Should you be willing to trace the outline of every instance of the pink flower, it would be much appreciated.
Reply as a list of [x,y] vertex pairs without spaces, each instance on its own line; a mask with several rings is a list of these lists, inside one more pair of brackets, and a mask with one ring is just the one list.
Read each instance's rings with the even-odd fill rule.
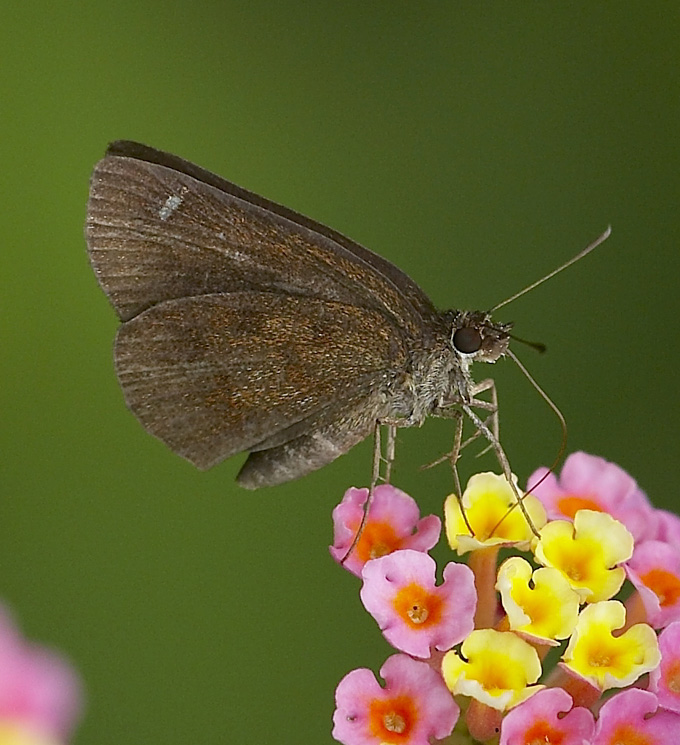
[[659,637],[659,647],[661,654],[661,662],[659,666],[650,672],[650,680],[649,689],[657,695],[659,705],[680,714],[680,622],[674,622],[667,626],[661,633]]
[[530,698],[513,709],[505,716],[501,728],[500,745],[527,745],[527,743],[559,743],[563,745],[582,745],[590,742],[595,726],[594,718],[590,710],[580,707],[572,708],[572,698],[568,693],[560,688],[547,688],[536,693]]
[[[421,519],[418,505],[409,495],[389,484],[376,486],[361,537],[343,566],[356,575],[361,577],[361,570],[368,560],[380,557],[399,549],[409,548],[419,551],[428,551],[438,542],[442,523],[436,515],[430,515]],[[363,515],[363,507],[370,492],[367,488],[349,488],[345,494],[342,501],[333,511],[334,529],[334,543],[329,551],[338,563],[345,557],[360,527]]]
[[625,743],[638,743],[646,745],[668,745],[678,742],[680,735],[680,714],[659,709],[657,698],[652,692],[631,688],[612,696],[601,708],[592,745],[617,745]]
[[650,540],[638,545],[627,565],[629,578],[638,591],[646,612],[648,623],[656,628],[661,628],[674,621],[680,620],[680,549],[663,542]]
[[353,670],[342,679],[336,690],[333,737],[345,745],[429,745],[431,738],[442,739],[451,733],[459,715],[459,709],[440,677],[427,663],[417,661],[405,655],[399,654],[387,658],[379,673],[385,681],[385,688],[381,687],[372,672],[364,668]]
[[602,458],[582,452],[575,452],[567,458],[562,469],[559,480],[544,467],[538,469],[528,478],[527,489],[544,503],[549,519],[572,519],[579,509],[587,509],[608,513],[626,526],[636,540],[654,537],[656,533],[656,511],[632,477],[617,465]]
[[366,562],[362,574],[364,582],[360,595],[366,610],[375,618],[385,637],[395,648],[417,657],[430,657],[432,647],[444,651],[459,643],[473,630],[476,596],[473,573],[465,564],[450,562],[443,570],[443,584],[435,586],[436,563],[427,553],[411,550],[400,550],[383,557]]
[[657,530],[655,539],[674,545],[680,544],[680,517],[674,513],[665,510],[657,509],[656,514],[657,523],[656,528]]
[[0,607],[0,720],[9,720],[22,722],[32,730],[42,733],[47,737],[67,740],[79,718],[82,707],[80,681],[70,664],[55,652],[26,642],[21,636],[7,611]]

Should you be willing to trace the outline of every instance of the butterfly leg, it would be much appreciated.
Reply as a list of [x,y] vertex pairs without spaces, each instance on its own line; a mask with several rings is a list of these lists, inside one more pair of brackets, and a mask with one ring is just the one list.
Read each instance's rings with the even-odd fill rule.
[[451,406],[438,409],[436,415],[444,418],[455,419],[455,425],[454,438],[452,450],[432,463],[423,466],[423,468],[429,468],[442,462],[448,460],[451,467],[454,480],[454,488],[456,497],[458,501],[463,519],[469,531],[470,535],[474,536],[474,531],[468,520],[462,501],[462,488],[459,474],[457,464],[463,444],[462,440],[464,419],[461,409]]
[[[475,385],[472,390],[472,398],[468,403],[472,406],[486,410],[490,412],[484,421],[487,426],[491,425],[491,430],[494,434],[497,440],[500,440],[499,433],[498,398],[494,380],[489,378]],[[480,437],[483,433],[477,428],[461,445],[461,450],[465,448]],[[491,390],[491,401],[474,398],[478,394],[486,391]],[[481,457],[492,449],[492,445],[490,444],[477,453],[475,457]]]
[[[385,422],[381,420],[376,422],[374,430],[374,442],[371,487],[371,492],[379,482],[386,483],[390,483],[392,466],[395,460],[396,442],[396,433],[397,423],[390,421]],[[381,425],[387,425],[387,436],[383,456],[383,450]],[[384,474],[381,474],[381,469],[384,465]]]
[[[489,378],[475,385],[471,392],[471,398],[467,403],[471,406],[485,410],[490,413],[484,421],[487,426],[491,423],[491,428],[497,440],[499,440],[498,411],[497,393],[493,379]],[[456,444],[455,460],[457,460],[461,451],[480,437],[482,433],[478,428],[466,439],[462,441],[462,412],[459,407],[463,402],[460,396],[437,407],[432,412],[434,416],[444,418],[460,418],[460,441]],[[423,469],[428,469],[445,461],[452,461],[454,457],[454,450],[443,455],[432,462],[425,465]],[[476,394],[491,390],[491,402],[475,398]],[[480,457],[487,452],[493,446],[489,445],[482,450],[476,457]]]
[[512,477],[512,473],[507,456],[495,434],[488,428],[486,424],[477,414],[469,403],[462,403],[461,408],[470,419],[475,426],[487,440],[494,451],[498,462],[501,467],[503,474],[513,490],[517,503],[533,533],[539,538],[538,532],[529,515],[524,504],[523,497],[520,493],[515,482]]
[[371,499],[374,489],[380,479],[380,469],[382,458],[381,426],[379,421],[376,421],[374,428],[374,443],[372,465],[372,473],[369,490],[369,496],[367,502]]
[[[485,421],[486,425],[490,419],[491,426],[490,428],[493,433],[496,441],[500,442],[499,427],[499,415],[497,391],[495,382],[491,377],[476,384],[471,391],[472,397],[471,405],[486,409],[491,413]],[[479,394],[490,390],[491,401],[489,402],[474,398]],[[490,442],[483,450],[477,453],[476,457],[481,457],[492,449],[493,445]],[[463,446],[467,445],[472,439],[476,439],[481,433],[478,429],[475,434],[465,442]]]
[[385,468],[384,475],[382,479],[384,483],[390,483],[392,466],[395,460],[396,444],[396,424],[388,423],[387,426],[387,438],[385,450],[385,454],[382,458]]
[[[368,495],[364,506],[362,518],[359,527],[347,552],[339,563],[344,564],[355,548],[362,535],[368,516],[375,488],[380,480],[389,484],[392,466],[395,457],[396,437],[396,423],[391,421],[383,422],[376,420],[374,428],[374,445],[373,450],[372,473]],[[382,443],[381,426],[384,422],[387,427],[387,437],[385,455],[382,454]],[[381,466],[384,462],[385,468],[385,475],[381,476]]]

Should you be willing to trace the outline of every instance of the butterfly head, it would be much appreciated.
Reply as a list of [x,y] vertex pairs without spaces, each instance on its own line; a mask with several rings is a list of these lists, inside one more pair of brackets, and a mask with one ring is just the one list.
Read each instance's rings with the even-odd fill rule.
[[494,362],[507,353],[512,323],[501,324],[493,322],[488,313],[477,311],[453,311],[451,320],[450,343],[455,352],[462,358],[468,361]]

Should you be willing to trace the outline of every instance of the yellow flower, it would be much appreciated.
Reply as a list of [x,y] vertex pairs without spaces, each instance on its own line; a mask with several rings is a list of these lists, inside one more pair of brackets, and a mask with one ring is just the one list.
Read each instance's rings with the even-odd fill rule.
[[[471,536],[462,514],[459,502],[455,495],[450,495],[446,500],[444,508],[447,539],[450,545],[460,555],[468,551],[484,547],[507,545],[512,544],[523,550],[529,549],[534,536],[521,511],[518,507],[514,490],[505,477],[489,472],[472,475],[462,496],[462,502],[466,515],[475,535]],[[539,530],[546,522],[545,510],[537,498],[530,494],[524,497],[523,503],[535,527]],[[516,476],[512,479],[516,486]]]
[[634,625],[618,637],[613,636],[612,631],[625,626],[625,608],[621,602],[609,600],[588,605],[581,613],[563,658],[566,667],[602,690],[630,685],[642,675],[657,667],[661,660],[656,634],[648,624],[642,623]]
[[509,626],[512,630],[537,642],[552,645],[558,645],[557,639],[565,639],[571,635],[578,619],[579,597],[559,571],[552,568],[540,568],[532,572],[532,567],[528,562],[520,557],[512,557],[504,562],[499,569],[496,589],[500,592],[503,606],[508,617]]
[[625,570],[615,565],[630,559],[633,549],[633,537],[624,526],[607,513],[581,509],[576,514],[573,522],[559,520],[551,521],[540,530],[541,537],[535,548],[535,558],[541,564],[559,570],[584,602],[595,602],[611,598],[618,592],[625,578]]
[[442,672],[446,685],[452,693],[469,696],[497,710],[504,711],[521,702],[543,687],[532,685],[541,675],[541,666],[536,649],[512,632],[501,632],[490,629],[474,630],[461,645],[461,658],[456,651],[448,651],[442,661]]

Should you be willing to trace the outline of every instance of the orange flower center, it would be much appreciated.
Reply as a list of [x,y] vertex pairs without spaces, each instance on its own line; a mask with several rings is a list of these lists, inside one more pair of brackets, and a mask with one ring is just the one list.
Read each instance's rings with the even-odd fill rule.
[[417,717],[417,712],[414,702],[410,696],[403,695],[384,700],[374,699],[369,706],[369,726],[371,733],[379,742],[397,745],[408,742],[410,731]]
[[441,618],[442,608],[442,600],[436,593],[427,590],[415,583],[411,583],[398,591],[393,600],[393,606],[395,610],[410,626],[414,628],[437,624]]
[[666,669],[664,677],[667,688],[674,694],[680,694],[680,660],[675,660]]
[[584,581],[591,573],[592,569],[590,565],[593,559],[592,555],[585,552],[580,544],[576,540],[566,545],[562,548],[562,554],[560,563],[562,571],[574,582],[578,583]]
[[557,731],[547,721],[537,721],[526,732],[524,738],[524,745],[561,745],[564,740],[564,733]]
[[550,607],[546,604],[545,599],[535,587],[525,586],[513,593],[516,601],[520,606],[522,610],[530,619],[531,624],[536,625],[540,625],[549,620],[551,616],[555,611],[554,607]]
[[656,594],[662,607],[675,605],[680,597],[680,579],[674,574],[662,569],[652,569],[641,577],[644,584]]
[[395,732],[399,734],[402,734],[406,727],[406,723],[403,717],[399,714],[395,712],[391,712],[383,715],[383,724],[388,731]]
[[656,740],[652,741],[652,740],[629,725],[620,725],[614,732],[612,736],[609,740],[613,745],[652,745]]
[[[356,548],[357,557],[363,562],[389,554],[401,547],[401,541],[396,535],[393,528],[389,523],[379,522],[368,522],[365,526]],[[359,524],[358,522],[354,529],[358,530]]]
[[589,660],[592,667],[598,667],[607,668],[612,665],[612,656],[604,652],[594,652],[591,656]]
[[573,519],[578,510],[585,509],[601,512],[603,511],[602,507],[595,501],[591,498],[577,495],[565,495],[558,500],[557,504],[561,513],[567,517]]

